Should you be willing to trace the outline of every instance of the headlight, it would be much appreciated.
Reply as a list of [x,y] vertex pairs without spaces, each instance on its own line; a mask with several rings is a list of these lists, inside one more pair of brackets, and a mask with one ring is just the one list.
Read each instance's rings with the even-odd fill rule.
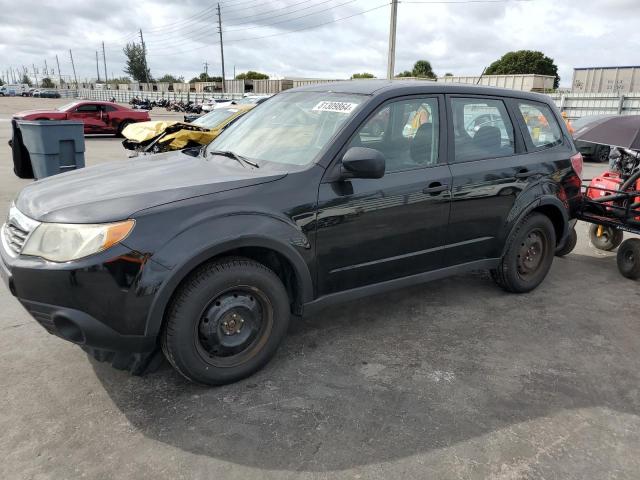
[[25,255],[37,256],[55,262],[64,262],[81,258],[107,249],[125,239],[134,227],[135,220],[129,220],[122,222],[107,224],[65,224],[41,223],[29,237],[21,253]]

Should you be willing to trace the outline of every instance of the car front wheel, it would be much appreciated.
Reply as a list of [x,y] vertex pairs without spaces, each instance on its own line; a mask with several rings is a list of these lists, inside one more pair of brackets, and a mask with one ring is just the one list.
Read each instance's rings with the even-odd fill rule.
[[290,318],[289,298],[284,286],[276,274],[266,266],[246,258],[233,257],[211,262],[200,267],[189,276],[176,293],[169,308],[162,336],[162,347],[167,360],[184,376],[194,382],[211,385],[227,384],[249,376],[266,365],[275,353],[286,333]]
[[551,266],[556,249],[556,239],[554,227],[549,218],[542,214],[534,213],[524,218],[510,237],[505,253],[496,269],[491,272],[493,278],[497,284],[507,291],[515,293],[524,293],[535,289],[545,278]]

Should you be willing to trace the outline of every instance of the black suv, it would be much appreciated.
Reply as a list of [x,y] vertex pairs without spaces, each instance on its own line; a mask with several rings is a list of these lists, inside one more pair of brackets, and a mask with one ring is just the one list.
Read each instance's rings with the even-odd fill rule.
[[237,121],[206,147],[105,164],[38,181],[24,188],[13,204],[2,232],[0,272],[12,292],[43,327],[119,368],[140,372],[160,357],[160,349],[178,371],[196,383],[223,384],[248,376],[269,362],[284,336],[291,319],[331,304],[477,269],[489,269],[498,285],[511,292],[530,292],[545,278],[555,254],[569,238],[570,220],[580,198],[581,159],[556,108],[547,96],[492,88],[422,82],[370,81],[332,83],[290,90],[273,97]]

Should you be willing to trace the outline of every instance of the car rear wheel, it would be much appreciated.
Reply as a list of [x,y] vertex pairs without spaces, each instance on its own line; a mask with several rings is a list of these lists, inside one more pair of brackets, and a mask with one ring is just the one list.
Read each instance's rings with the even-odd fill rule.
[[205,264],[192,273],[178,290],[168,310],[165,327],[162,334],[162,348],[167,359],[182,375],[194,382],[211,385],[227,384],[249,376],[266,365],[275,353],[286,333],[290,319],[289,300],[286,290],[277,275],[265,266],[250,259],[236,257],[223,259]]
[[611,251],[618,247],[622,243],[624,236],[624,231],[605,226],[592,224],[589,229],[589,235],[591,243],[598,249],[605,251]]
[[116,136],[121,137],[123,136],[122,133],[125,127],[126,128],[129,124],[133,123],[129,121],[122,121],[118,127],[117,131]]
[[635,280],[640,279],[640,239],[633,238],[625,240],[620,246],[617,253],[617,263],[620,273],[627,278]]
[[524,218],[510,237],[505,253],[496,269],[491,272],[493,278],[497,284],[507,291],[515,293],[524,293],[535,289],[545,278],[552,264],[556,248],[556,239],[554,227],[549,218],[542,214],[534,213]]

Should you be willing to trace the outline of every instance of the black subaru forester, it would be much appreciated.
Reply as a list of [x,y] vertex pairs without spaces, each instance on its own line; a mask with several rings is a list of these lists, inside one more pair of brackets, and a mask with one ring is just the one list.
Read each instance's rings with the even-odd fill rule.
[[289,90],[270,99],[234,123],[206,148],[185,150],[87,168],[38,181],[24,188],[15,200],[2,231],[0,273],[13,294],[43,327],[117,367],[140,373],[162,354],[184,377],[206,384],[226,384],[250,375],[270,361],[286,332],[291,319],[334,303],[478,269],[489,269],[498,285],[511,292],[527,292],[537,287],[549,271],[554,255],[568,242],[571,218],[580,198],[582,160],[549,96],[491,88],[423,82],[377,81],[338,82]]

